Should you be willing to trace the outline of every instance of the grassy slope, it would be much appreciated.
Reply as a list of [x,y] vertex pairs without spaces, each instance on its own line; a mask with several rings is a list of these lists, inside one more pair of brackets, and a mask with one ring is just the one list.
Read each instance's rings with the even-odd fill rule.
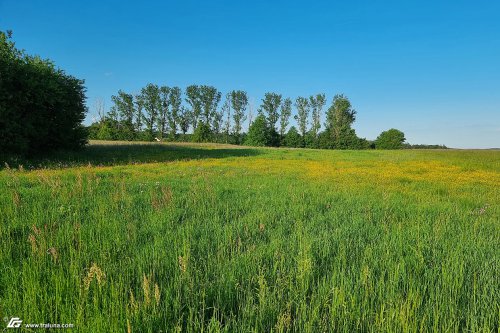
[[3,169],[0,174],[0,317],[18,316],[26,322],[74,323],[77,331],[194,331],[350,331],[495,331],[499,330],[500,296],[500,151],[337,151],[286,149],[243,149],[239,147],[208,145],[107,145],[95,143],[84,152],[25,164],[25,170]]

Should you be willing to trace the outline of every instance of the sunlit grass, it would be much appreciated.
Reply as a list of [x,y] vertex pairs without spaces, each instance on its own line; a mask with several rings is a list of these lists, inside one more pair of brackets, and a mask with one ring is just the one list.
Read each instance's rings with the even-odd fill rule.
[[500,151],[334,151],[291,149],[242,149],[232,146],[208,145],[106,145],[94,143],[87,151],[38,161],[17,161],[23,168],[4,168],[0,173],[0,317],[20,317],[25,322],[75,323],[75,331],[109,332],[206,331],[276,332],[369,331],[471,331],[498,332],[500,317]]

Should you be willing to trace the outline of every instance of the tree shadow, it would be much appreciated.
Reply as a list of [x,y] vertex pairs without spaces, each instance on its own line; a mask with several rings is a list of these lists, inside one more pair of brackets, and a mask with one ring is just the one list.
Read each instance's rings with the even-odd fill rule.
[[54,152],[45,156],[32,156],[28,158],[10,157],[0,158],[1,163],[0,170],[6,168],[23,168],[29,170],[45,168],[66,168],[82,166],[110,166],[125,165],[147,163],[155,163],[176,161],[183,160],[192,160],[213,158],[246,157],[261,154],[257,149],[247,148],[236,146],[211,144],[200,145],[177,143],[122,143],[104,142],[102,143],[93,143],[88,145],[80,151],[64,151]]

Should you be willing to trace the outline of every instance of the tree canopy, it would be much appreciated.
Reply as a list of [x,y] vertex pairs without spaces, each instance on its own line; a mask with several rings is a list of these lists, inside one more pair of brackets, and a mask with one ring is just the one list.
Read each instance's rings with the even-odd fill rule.
[[393,128],[386,131],[384,131],[379,135],[375,141],[375,145],[376,149],[402,149],[405,141],[406,141],[404,133],[401,131]]

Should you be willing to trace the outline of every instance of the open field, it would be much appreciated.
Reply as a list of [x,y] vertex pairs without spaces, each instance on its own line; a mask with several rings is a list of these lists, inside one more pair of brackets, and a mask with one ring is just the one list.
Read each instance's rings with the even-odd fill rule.
[[394,332],[498,332],[500,320],[500,151],[330,151],[324,150],[249,148],[217,145],[115,144],[94,142],[86,151],[25,163],[23,168],[3,168],[0,172],[0,317],[19,317],[26,323],[74,323],[73,331],[116,332],[200,331],[257,332],[389,331]]

